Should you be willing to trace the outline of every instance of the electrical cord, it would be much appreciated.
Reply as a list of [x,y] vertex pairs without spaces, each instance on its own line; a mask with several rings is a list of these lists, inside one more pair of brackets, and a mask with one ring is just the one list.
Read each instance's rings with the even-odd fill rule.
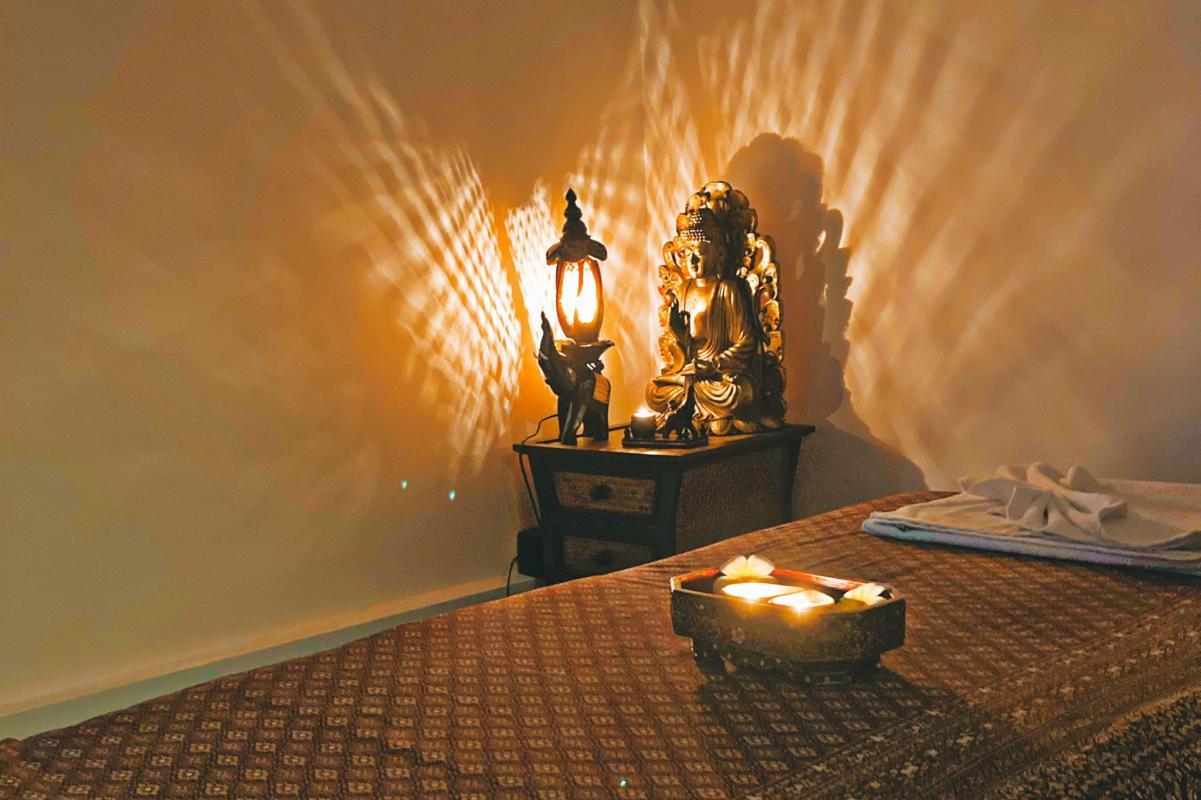
[[555,412],[542,418],[538,421],[535,429],[532,433],[528,435],[522,440],[521,444],[526,444],[533,438],[537,436],[543,423],[557,416]]
[[[532,488],[531,479],[527,471],[524,454],[518,453],[519,465],[523,481],[537,525],[541,528],[542,522],[541,513]],[[521,441],[522,446],[539,434],[543,423],[557,416],[557,414],[553,413],[538,420],[535,430]],[[505,593],[507,597],[511,595],[511,581],[512,573],[518,559],[514,556],[507,571]],[[608,427],[610,431],[620,430],[626,427],[625,425],[615,425]]]
[[[528,476],[524,456],[519,452],[518,458],[523,480],[535,519],[539,528],[542,524],[542,520],[539,507],[537,503],[532,489],[530,476]],[[521,444],[525,444],[538,435],[543,423],[557,416],[556,414],[551,414],[539,420],[534,431],[523,439]]]
[[[536,501],[531,484],[531,479],[527,473],[524,455],[518,452],[519,466],[527,494],[537,524],[540,528],[542,524],[540,509]],[[538,421],[534,431],[522,440],[521,445],[525,444],[538,435],[544,422],[558,415],[551,413]],[[506,577],[505,596],[511,596],[511,582],[513,570],[519,559],[514,556],[508,568]]]
[[511,596],[511,579],[513,570],[518,560],[515,556],[510,563],[507,573],[505,592],[505,596],[507,597]]

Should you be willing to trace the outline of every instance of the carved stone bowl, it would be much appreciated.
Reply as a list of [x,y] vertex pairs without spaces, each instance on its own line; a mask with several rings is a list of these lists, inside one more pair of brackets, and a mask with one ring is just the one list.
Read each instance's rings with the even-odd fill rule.
[[777,568],[770,577],[781,584],[817,590],[835,599],[834,605],[801,611],[767,602],[747,600],[721,593],[713,586],[720,576],[719,569],[703,570],[671,579],[671,613],[674,633],[692,639],[694,656],[704,667],[726,662],[739,667],[779,669],[806,677],[854,678],[875,671],[882,653],[899,647],[904,643],[906,600],[891,587],[886,586],[890,597],[870,605],[838,602],[844,594],[866,583]]

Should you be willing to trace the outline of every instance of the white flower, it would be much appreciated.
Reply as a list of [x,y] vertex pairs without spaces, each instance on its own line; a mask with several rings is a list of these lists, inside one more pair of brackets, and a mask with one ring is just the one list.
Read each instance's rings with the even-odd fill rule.
[[861,602],[867,605],[871,605],[882,602],[886,599],[882,595],[889,590],[882,585],[877,583],[868,583],[859,586],[845,594],[842,598]]
[[774,564],[765,558],[756,555],[752,555],[748,557],[739,555],[728,561],[721,569],[722,574],[731,578],[744,579],[770,577],[775,568]]

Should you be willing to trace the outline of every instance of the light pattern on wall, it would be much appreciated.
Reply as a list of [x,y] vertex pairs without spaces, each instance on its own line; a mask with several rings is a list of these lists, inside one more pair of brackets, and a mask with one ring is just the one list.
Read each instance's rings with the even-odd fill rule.
[[[328,234],[343,248],[362,251],[370,265],[366,280],[379,291],[393,289],[395,324],[407,334],[406,346],[396,349],[397,368],[434,414],[452,450],[447,472],[453,477],[462,466],[475,475],[496,443],[508,434],[521,354],[521,338],[512,290],[503,264],[493,213],[477,170],[463,148],[435,143],[400,109],[368,67],[358,63],[353,73],[325,35],[309,7],[296,6],[297,19],[306,34],[303,53],[277,35],[274,21],[257,9],[248,8],[272,48],[281,70],[317,109],[324,131],[308,147],[308,165],[323,178],[339,204],[325,218]],[[320,63],[321,72],[305,66]]]
[[[849,399],[833,418],[845,429],[885,440],[919,465],[933,486],[951,486],[959,474],[1008,458],[1067,457],[1120,468],[1127,452],[1115,437],[1138,413],[1138,392],[1112,382],[1105,352],[1132,369],[1187,319],[1189,301],[1168,298],[1158,287],[1179,284],[1189,267],[1179,257],[1150,264],[1142,256],[1154,233],[1131,222],[1146,215],[1136,199],[1151,186],[1168,184],[1171,167],[1164,154],[1176,153],[1198,122],[1190,107],[1199,93],[1179,49],[1154,44],[1183,21],[1160,9],[1101,3],[1085,8],[1022,2],[998,4],[859,2],[799,4],[767,0],[709,26],[683,30],[672,39],[676,52],[699,51],[698,78],[692,85],[694,108],[710,110],[714,164],[720,168],[763,132],[789,137],[824,160],[824,197],[846,217],[851,256],[844,318],[827,312],[825,337],[836,345],[846,325],[844,360]],[[1173,402],[1157,406],[1186,428],[1193,411]],[[1178,455],[1158,462],[1165,474],[1190,474]],[[1145,110],[1144,117],[1113,114],[1114,107]],[[1170,379],[1155,366],[1148,381]],[[1138,343],[1126,333],[1139,328]]]
[[[491,237],[476,249],[514,269],[508,296],[488,297],[481,306],[520,316],[532,336],[550,290],[543,245],[557,232],[559,187],[575,185],[591,228],[615,256],[604,266],[612,314],[605,335],[630,344],[653,339],[650,275],[682,198],[706,180],[772,158],[759,138],[770,133],[797,149],[819,194],[791,199],[802,208],[769,210],[786,228],[767,232],[787,240],[797,224],[793,323],[807,331],[789,358],[802,408],[810,418],[830,417],[843,429],[914,461],[934,485],[949,485],[960,471],[984,468],[1015,441],[974,409],[1002,402],[1024,418],[1039,418],[1040,396],[1061,384],[1096,385],[1105,375],[1084,355],[1098,344],[1119,351],[1118,326],[1101,323],[1100,307],[1133,323],[1156,299],[1100,240],[1124,212],[1130,188],[1157,171],[1157,154],[1179,145],[1185,103],[1156,104],[1136,130],[1106,117],[1113,92],[1137,104],[1138,69],[1150,59],[1145,36],[1155,21],[1137,11],[1107,6],[1068,12],[1029,2],[978,9],[954,3],[907,4],[881,0],[823,6],[767,0],[707,17],[671,3],[639,0],[629,73],[566,181],[544,176],[526,203],[504,211],[505,244]],[[1070,396],[1061,420],[1036,422],[1021,450],[1067,451],[1112,423],[1113,408],[1083,391]],[[483,231],[493,227],[483,184],[465,151],[454,152],[453,180],[474,187],[451,226],[438,232],[462,231],[469,215]],[[1077,291],[1075,277],[1090,258],[1108,275],[1075,310],[1029,295],[1032,282],[1062,294]],[[626,346],[610,356],[620,386],[633,395],[655,364],[638,346]],[[1013,364],[1043,335],[1056,336],[1059,346],[1034,369],[1010,380]],[[455,419],[503,419],[507,413],[502,382],[481,408],[456,408]],[[846,236],[831,252],[806,215],[840,213]],[[416,124],[394,108],[383,142],[410,142]],[[503,425],[489,423],[463,451],[478,454],[500,439]],[[512,351],[487,370],[506,375],[528,354]],[[405,319],[418,319],[440,294],[405,307]],[[336,84],[344,92],[367,72],[342,70]],[[409,228],[406,247],[421,261],[429,255]],[[1108,448],[1090,445],[1080,456],[1104,464]],[[467,356],[443,354],[448,373]],[[1146,299],[1140,310],[1122,301],[1133,294]],[[525,332],[502,338],[518,351]],[[381,270],[395,269],[397,259],[380,255]],[[780,198],[769,194],[751,201],[769,207]],[[1076,145],[1087,129],[1088,152]],[[421,158],[438,163],[432,147]],[[757,140],[759,150],[737,160]],[[964,286],[977,287],[965,303]]]
[[594,134],[583,146],[577,163],[566,179],[578,191],[590,230],[606,244],[610,256],[603,265],[606,299],[605,337],[616,340],[617,346],[605,356],[606,372],[620,390],[611,403],[611,423],[617,423],[640,405],[642,384],[658,370],[653,354],[654,263],[645,250],[645,233],[648,221],[645,193],[648,161],[642,141],[645,124],[645,107],[641,92],[641,75],[636,52],[631,54],[620,88],[605,106]]
[[546,249],[559,239],[562,222],[562,214],[555,215],[555,204],[546,182],[539,182],[535,187],[528,202],[507,212],[505,216],[505,228],[519,281],[521,299],[531,341],[538,341],[541,315],[544,311],[558,339],[563,336],[554,310],[554,268],[546,263]]

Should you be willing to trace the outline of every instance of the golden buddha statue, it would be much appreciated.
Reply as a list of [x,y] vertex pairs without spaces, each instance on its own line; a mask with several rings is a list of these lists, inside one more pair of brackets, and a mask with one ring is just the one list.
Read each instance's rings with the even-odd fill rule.
[[777,268],[770,239],[757,233],[757,215],[744,194],[724,181],[709,182],[689,198],[685,211],[676,218],[676,236],[664,244],[664,264],[659,266],[661,335],[659,340],[663,371],[647,385],[647,402],[661,417],[682,407],[693,395],[697,427],[712,435],[747,433],[782,426],[784,417],[782,347],[777,294]]

